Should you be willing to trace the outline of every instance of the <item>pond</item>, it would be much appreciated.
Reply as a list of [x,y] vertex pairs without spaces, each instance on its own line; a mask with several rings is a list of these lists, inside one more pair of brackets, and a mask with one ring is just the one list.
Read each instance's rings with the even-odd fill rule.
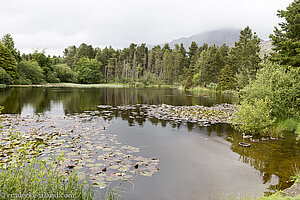
[[[228,124],[218,124],[212,125],[186,122],[176,123],[169,120],[156,118],[141,114],[140,105],[195,105],[212,106],[216,104],[231,103],[235,100],[231,95],[217,95],[213,93],[201,92],[187,92],[176,89],[144,88],[140,89],[134,88],[6,88],[0,90],[0,105],[6,106],[3,112],[7,118],[27,121],[27,129],[34,126],[42,120],[55,119],[56,126],[59,130],[68,129],[73,126],[91,134],[88,138],[94,142],[93,148],[97,148],[96,139],[101,143],[100,139],[107,135],[116,144],[133,155],[132,160],[125,161],[133,165],[137,158],[146,160],[144,163],[146,171],[145,176],[137,175],[122,184],[122,195],[127,199],[223,199],[227,197],[250,193],[258,196],[269,190],[282,189],[291,185],[290,178],[295,172],[300,163],[300,149],[297,138],[286,133],[284,139],[274,140],[264,140],[260,138],[251,141],[242,138],[240,134],[235,133]],[[117,107],[124,105],[132,106],[133,110],[121,110]],[[238,146],[239,142],[246,142],[252,145],[248,148]],[[97,118],[89,118],[85,121],[81,120],[82,116],[97,116]],[[16,130],[24,131],[25,127],[15,125]],[[106,123],[106,128],[98,131],[97,127],[101,126]],[[110,165],[111,169],[118,166]],[[98,153],[96,159],[102,156]],[[83,167],[90,164],[84,163]],[[72,130],[69,134],[75,134]]]

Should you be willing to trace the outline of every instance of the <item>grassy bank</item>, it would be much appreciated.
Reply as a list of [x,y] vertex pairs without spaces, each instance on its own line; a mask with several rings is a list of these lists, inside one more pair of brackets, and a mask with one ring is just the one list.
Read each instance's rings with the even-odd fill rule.
[[9,85],[9,87],[63,87],[90,88],[128,88],[132,87],[139,88],[178,88],[178,86],[166,85],[157,84],[155,85],[145,85],[138,83],[131,84],[113,83],[94,84],[86,84],[68,83],[48,83],[46,84],[28,85]]
[[294,133],[298,135],[300,135],[300,120],[298,119],[292,118],[288,118],[286,119],[280,119],[275,122],[272,126],[268,128],[268,132],[270,136],[277,137],[282,133],[285,132],[290,132]]
[[83,88],[119,88],[130,87],[130,85],[126,84],[112,83],[114,84],[85,84],[67,83],[46,83],[48,84],[34,85],[9,85],[9,87],[66,87]]
[[[184,90],[184,87],[180,85],[171,85],[161,84],[145,85],[139,82],[135,83],[126,84],[118,83],[113,83],[93,84],[87,84],[67,83],[48,83],[44,84],[24,85],[8,85],[8,87],[62,87],[91,88],[131,88],[129,87],[138,88],[170,88]],[[212,92],[214,93],[219,92],[215,90],[215,88],[198,87],[195,87],[187,89],[187,91],[196,92]],[[227,90],[229,91],[222,91],[219,93],[230,94],[234,95],[237,93],[235,91],[231,91]]]
[[140,83],[125,84],[119,83],[113,83],[93,84],[86,84],[68,83],[48,83],[44,84],[26,85],[9,85],[9,87],[65,87],[84,88],[175,88],[182,89],[182,87],[171,85],[158,84],[152,85],[144,85]]
[[6,84],[0,84],[0,88],[6,88]]
[[[238,92],[237,91],[229,90],[221,91],[217,91],[216,88],[199,87],[198,87],[199,86],[195,87],[192,88],[186,90],[188,91],[195,92],[209,92],[216,93],[227,94],[237,96],[238,94]],[[177,88],[184,90],[184,87],[183,86],[181,86]]]

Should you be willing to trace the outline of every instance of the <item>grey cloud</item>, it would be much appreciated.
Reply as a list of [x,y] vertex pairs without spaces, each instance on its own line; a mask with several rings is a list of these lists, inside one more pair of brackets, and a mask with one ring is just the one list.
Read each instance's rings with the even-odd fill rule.
[[276,15],[278,9],[285,9],[292,0],[250,0],[186,0],[182,1],[176,0],[112,0],[108,1],[98,0],[42,0],[11,0],[9,1],[3,1],[0,10],[0,34],[11,33],[15,40],[16,46],[23,52],[29,53],[36,48],[42,49],[47,48],[47,53],[51,54],[62,55],[63,49],[73,44],[78,45],[83,42],[96,46],[103,47],[109,45],[118,48],[128,46],[131,42],[138,43],[158,44],[164,42],[170,41],[173,39],[198,33],[210,30],[228,27],[237,28],[242,28],[248,25],[263,38],[267,38],[279,21]]

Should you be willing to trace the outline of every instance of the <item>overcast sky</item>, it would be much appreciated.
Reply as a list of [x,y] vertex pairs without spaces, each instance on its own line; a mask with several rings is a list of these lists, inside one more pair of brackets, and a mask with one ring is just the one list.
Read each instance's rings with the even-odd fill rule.
[[131,43],[137,43],[158,44],[170,41],[177,38],[184,37],[210,30],[224,28],[237,28],[241,29],[248,25],[263,39],[267,39],[269,34],[273,32],[273,27],[278,25],[279,20],[276,15],[278,9],[285,9],[293,0],[104,0],[9,0],[1,0],[0,15],[0,31],[1,37],[7,33],[11,33],[15,41],[15,46],[23,53],[29,53],[36,49],[45,49],[48,54],[62,55],[63,49],[71,45],[79,45],[83,42],[94,46],[103,47],[111,45],[115,48],[122,48],[127,46]]

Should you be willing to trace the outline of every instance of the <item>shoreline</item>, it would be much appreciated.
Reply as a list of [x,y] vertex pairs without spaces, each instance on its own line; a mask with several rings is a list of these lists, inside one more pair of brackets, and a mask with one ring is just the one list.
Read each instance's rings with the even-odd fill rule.
[[2,88],[11,87],[63,87],[82,88],[172,88],[176,89],[176,88],[180,89],[181,88],[177,86],[167,85],[149,85],[145,86],[136,84],[137,85],[128,84],[116,83],[112,83],[94,84],[86,84],[68,83],[46,83],[48,84],[43,84],[25,85],[8,85],[2,86]]
[[[14,88],[14,87],[18,88],[25,87],[23,88],[36,87],[50,87],[48,88],[55,87],[59,87],[80,88],[168,88],[173,89],[184,90],[184,87],[179,85],[142,85],[138,83],[132,84],[112,83],[91,84],[87,84],[67,83],[46,83],[48,84],[43,84],[23,85],[6,85],[2,84],[0,88]],[[236,95],[236,91],[216,91],[205,87],[201,87],[197,86],[186,90],[186,91],[193,92],[204,92],[219,93],[232,95]]]

